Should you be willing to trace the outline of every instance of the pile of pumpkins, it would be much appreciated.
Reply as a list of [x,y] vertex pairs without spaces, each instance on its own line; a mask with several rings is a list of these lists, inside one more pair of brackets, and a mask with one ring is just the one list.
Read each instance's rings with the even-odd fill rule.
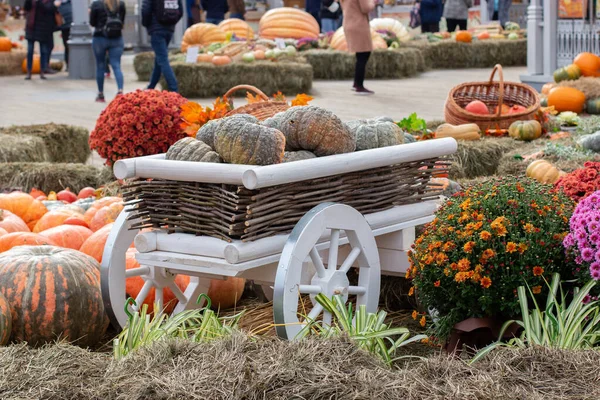
[[[96,198],[96,189],[87,187],[76,193],[67,189],[46,194],[34,188],[30,193],[16,192],[0,194],[0,345],[11,342],[27,342],[35,346],[54,341],[59,336],[85,346],[96,345],[103,335],[108,325],[100,290],[100,267],[106,242],[116,219],[124,209],[123,198],[115,196]],[[239,301],[245,283],[245,279],[231,278],[226,281],[212,281],[208,294],[214,307],[229,308]],[[135,299],[145,283],[140,276],[126,279],[127,294]],[[135,258],[136,250],[132,246],[126,254],[126,269],[140,267]],[[165,290],[164,297],[167,313],[174,307],[173,292]],[[184,291],[189,281],[189,276],[178,275],[176,284]],[[154,297],[152,291],[144,302],[151,308]]]
[[[481,137],[479,126],[473,123],[458,125],[454,125],[447,123],[445,123],[437,127],[435,134],[435,138],[442,138],[451,137],[457,140],[479,140]],[[511,124],[508,130],[508,136],[516,140],[531,141],[540,138],[542,134],[542,126],[537,120],[529,120],[527,121],[516,121]]]
[[581,90],[559,83],[569,81],[575,81],[583,77],[600,78],[600,56],[591,53],[586,52],[578,54],[572,64],[554,71],[554,81],[544,85],[541,92],[542,96],[541,102],[542,106],[553,106],[557,112],[571,111],[579,114],[585,111],[590,114],[600,114],[600,98],[592,98],[586,99],[586,95]]

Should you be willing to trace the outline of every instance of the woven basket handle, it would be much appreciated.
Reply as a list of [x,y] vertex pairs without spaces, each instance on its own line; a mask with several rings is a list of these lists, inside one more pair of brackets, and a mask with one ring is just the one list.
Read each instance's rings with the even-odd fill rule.
[[269,97],[256,87],[249,85],[237,85],[226,92],[224,96],[225,98],[229,99],[229,103],[233,108],[232,94],[237,91],[243,89],[247,90],[248,91],[253,92],[257,95],[264,101],[269,101]]
[[502,66],[500,64],[496,64],[491,74],[489,84],[491,85],[493,82],[496,71],[498,71],[499,81],[499,95],[497,117],[501,116],[503,100],[504,92],[504,83]]

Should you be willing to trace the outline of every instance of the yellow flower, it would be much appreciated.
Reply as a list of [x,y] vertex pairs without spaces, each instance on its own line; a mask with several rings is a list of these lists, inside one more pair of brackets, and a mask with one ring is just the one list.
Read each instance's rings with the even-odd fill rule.
[[513,253],[517,251],[517,247],[516,243],[512,242],[508,242],[506,245],[506,252],[509,253]]
[[470,207],[471,203],[471,199],[468,198],[460,204],[459,208],[465,211]]
[[408,296],[413,296],[414,294],[414,286],[410,288],[408,294]]
[[537,294],[541,293],[541,286],[535,286],[531,288],[533,289],[532,290],[533,294]]
[[490,287],[492,283],[491,279],[488,277],[483,277],[480,282],[481,286],[486,289]]
[[469,216],[468,213],[462,213],[460,218],[458,220],[459,223],[462,223],[468,220],[469,220]]
[[415,310],[414,309],[412,313],[412,317],[415,321],[416,320],[418,316],[418,312]]
[[470,262],[468,259],[464,258],[458,262],[458,270],[462,272],[469,270],[470,266]]
[[479,236],[481,237],[479,238],[485,241],[489,240],[491,237],[491,233],[487,231],[482,231]]
[[422,316],[419,322],[419,323],[421,327],[425,327],[426,323],[426,319],[425,316]]
[[449,221],[452,221],[450,220],[454,219],[455,215],[453,214],[449,214],[446,219]]
[[443,272],[445,276],[450,276],[451,272],[452,271],[448,268],[444,268]]
[[524,231],[527,233],[534,233],[535,231],[535,227],[530,223],[526,223],[524,226]]
[[539,266],[535,266],[533,269],[533,272],[534,276],[540,276],[544,273],[544,269],[543,268]]
[[411,269],[409,268],[408,268],[405,274],[405,279],[409,279],[411,277],[410,273]]
[[475,246],[475,242],[471,241],[468,242],[464,244],[463,249],[466,253],[472,253],[473,249]]
[[520,254],[522,254],[527,250],[528,246],[524,243],[520,243],[518,246],[518,250]]

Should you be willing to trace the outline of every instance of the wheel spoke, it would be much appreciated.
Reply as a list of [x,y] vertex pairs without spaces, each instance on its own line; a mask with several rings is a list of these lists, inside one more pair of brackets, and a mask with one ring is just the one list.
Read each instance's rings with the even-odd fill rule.
[[348,294],[351,295],[362,295],[366,294],[366,288],[362,286],[349,286],[348,289]]
[[340,271],[347,272],[349,270],[356,260],[358,256],[361,252],[361,249],[358,247],[354,247],[349,254],[342,264],[340,268]]
[[132,307],[136,312],[140,309],[142,304],[148,295],[150,291],[153,286],[153,284],[151,280],[147,280],[144,284],[138,295],[135,300],[137,306]]
[[313,247],[310,252],[310,257],[313,264],[316,270],[317,276],[322,279],[325,275],[325,268],[323,264],[322,260],[316,248],[314,247]]
[[125,271],[126,278],[128,278],[138,276],[145,275],[150,273],[150,268],[148,267],[140,267],[136,268],[133,268]]
[[323,324],[329,326],[331,326],[332,319],[332,315],[330,312],[326,311],[324,311],[323,316]]
[[335,270],[337,267],[337,260],[339,243],[340,229],[332,229],[331,231],[329,247],[329,255],[328,262],[327,266],[328,270]]
[[302,294],[313,294],[315,295],[321,293],[321,287],[317,285],[299,285],[299,292]]
[[307,317],[307,320],[310,321],[314,321],[323,310],[323,306],[320,304],[315,304],[311,311],[309,313]]

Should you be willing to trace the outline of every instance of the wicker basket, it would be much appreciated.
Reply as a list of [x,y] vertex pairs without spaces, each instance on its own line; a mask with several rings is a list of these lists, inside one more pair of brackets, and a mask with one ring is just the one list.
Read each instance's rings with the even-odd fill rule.
[[230,89],[224,96],[229,99],[231,105],[233,106],[233,103],[231,99],[234,92],[241,89],[245,89],[253,92],[260,97],[263,101],[258,103],[248,104],[232,110],[225,115],[229,116],[237,114],[248,114],[252,115],[261,121],[269,118],[280,112],[286,111],[290,106],[285,102],[279,101],[273,101],[266,95],[256,87],[249,85],[239,85]]
[[[494,67],[489,82],[468,82],[455,87],[449,93],[445,106],[445,122],[456,125],[471,123],[477,124],[483,132],[489,129],[508,129],[513,122],[519,120],[529,120],[533,119],[540,106],[539,96],[533,88],[525,84],[510,82],[504,82],[501,64]],[[498,110],[494,114],[486,115],[477,114],[469,112],[464,109],[473,100],[479,100],[486,104],[492,113],[498,105]],[[502,103],[514,105],[520,105],[528,109],[519,113],[501,115]],[[498,70],[499,82],[493,82],[496,71]]]

